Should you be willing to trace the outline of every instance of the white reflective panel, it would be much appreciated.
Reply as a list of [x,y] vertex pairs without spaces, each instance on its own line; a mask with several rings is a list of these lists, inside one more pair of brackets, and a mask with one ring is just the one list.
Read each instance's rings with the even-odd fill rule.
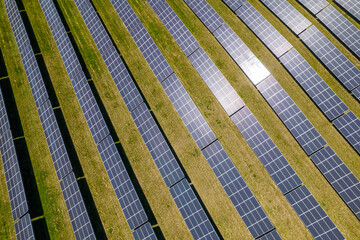
[[241,68],[253,84],[256,85],[270,75],[270,73],[265,66],[261,63],[257,57],[252,57],[252,58],[245,62],[241,64]]

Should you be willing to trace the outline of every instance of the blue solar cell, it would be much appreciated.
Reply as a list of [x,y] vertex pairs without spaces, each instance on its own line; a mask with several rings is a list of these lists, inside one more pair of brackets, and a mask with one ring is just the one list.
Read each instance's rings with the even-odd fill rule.
[[283,55],[280,59],[281,62],[299,84],[330,121],[338,117],[348,110],[348,108],[329,86],[325,82],[302,56],[298,53],[296,49],[291,49],[290,51]]
[[247,2],[235,12],[239,17],[258,37],[272,52],[275,56],[279,57],[292,48],[292,45],[272,26],[253,6],[248,2]]
[[200,149],[204,148],[212,142],[216,140],[216,137],[210,127],[205,120],[196,106],[175,74],[172,74],[166,81],[162,82],[162,86],[188,130],[197,144]]
[[178,183],[170,188],[170,192],[175,201],[175,202],[179,209],[182,216],[194,239],[219,239],[219,238],[207,216],[195,194],[191,187],[186,179],[184,179]]
[[128,174],[124,164],[118,152],[113,140],[111,136],[109,136],[98,144],[97,148],[111,182],[124,214],[130,228],[132,230],[145,223],[148,219],[144,209]]
[[187,5],[192,9],[197,16],[209,30],[211,32],[213,32],[218,28],[225,22],[205,0],[184,0]]
[[347,166],[343,162],[329,146],[327,146],[311,156],[311,159],[318,168],[334,189],[353,212],[357,217],[360,221],[360,182]]
[[333,123],[335,127],[344,137],[356,151],[360,154],[360,121],[358,117],[351,111],[350,111],[333,121]]
[[310,122],[284,90],[279,84],[276,79],[271,76],[256,86],[260,92],[278,116],[289,130],[294,137],[307,154],[310,155],[314,152],[326,145],[325,141],[313,126]]
[[14,224],[15,229],[16,237],[18,240],[35,240],[35,237],[31,221],[30,214],[26,214],[21,218]]
[[252,113],[247,107],[245,107],[230,117],[257,156],[277,185],[284,195],[302,184],[302,182],[299,177],[293,169],[277,147],[268,135]]
[[75,235],[76,239],[96,239],[85,205],[74,173],[72,172],[61,180],[60,184],[65,202],[69,215]]
[[360,58],[360,30],[357,28],[337,10],[334,7],[330,5],[317,14],[318,19],[336,36],[356,55]]
[[346,89],[350,91],[360,85],[360,70],[355,67],[336,47],[314,26],[312,26],[306,30],[299,35],[301,39],[305,44],[320,60],[333,74],[345,87]]
[[315,239],[345,239],[341,233],[331,220],[326,214],[319,204],[311,194],[307,188],[303,185],[286,195],[287,200],[289,201],[291,205],[300,217],[303,222],[310,232]]
[[223,1],[231,10],[235,12],[235,11],[243,5],[247,0],[223,0]]
[[360,100],[360,87],[358,87],[352,90],[353,97],[354,96],[359,102]]
[[50,101],[46,101],[38,110],[39,116],[50,152],[57,175],[59,180],[66,176],[66,175],[72,171],[72,167],[61,133],[54,113],[51,105]]
[[166,4],[167,6],[166,0],[147,0],[147,1],[154,11],[160,10],[161,7],[162,9],[164,4]]
[[126,68],[125,64],[121,59],[115,48],[116,47],[111,47],[103,56],[104,61],[118,89],[127,107],[130,112],[133,110],[143,102],[144,102],[142,97],[134,82]]
[[344,9],[348,12],[359,21],[360,21],[360,2],[356,0],[335,0],[335,2],[341,6]]
[[4,100],[2,90],[0,85],[0,147],[1,145],[1,141],[2,137],[5,132],[10,130],[10,126],[9,121],[7,114]]
[[132,233],[135,240],[156,240],[157,238],[154,232],[150,223],[147,223],[142,226],[138,228]]
[[99,143],[103,139],[110,134],[104,119],[101,113],[98,105],[87,81],[84,73],[81,72],[73,79],[72,84],[86,120],[95,143]]
[[261,0],[280,20],[284,22],[287,27],[289,28],[297,35],[303,31],[312,24],[311,23],[307,18],[306,18],[295,8],[288,2],[285,0]]
[[[173,10],[169,5],[165,2],[162,6],[155,11],[168,30],[171,34],[186,56],[188,56],[201,46],[199,44],[193,36]],[[155,6],[152,6],[154,10]],[[150,1],[148,1],[151,5]]]
[[120,17],[124,24],[128,30],[129,31],[133,29],[137,28],[140,26],[142,26],[141,22],[127,1],[123,0],[119,1],[120,0],[110,0],[110,1]]
[[258,238],[260,236],[273,229],[274,227],[264,211],[247,185],[237,169],[223,148],[219,141],[216,141],[202,151],[210,166],[214,172],[224,189],[230,199],[254,238]]
[[276,230],[276,229],[272,231],[268,233],[267,233],[263,236],[257,239],[260,240],[281,240],[281,238],[277,231]]
[[298,0],[299,2],[313,14],[315,15],[329,4],[329,2],[325,0]]
[[143,103],[132,112],[131,115],[149,151],[167,186],[170,187],[174,184],[185,177],[181,169],[170,148],[155,121],[144,103]]
[[205,52],[202,48],[198,48],[189,58],[190,61],[217,99],[230,117],[235,112],[245,105],[242,100],[224,76]]

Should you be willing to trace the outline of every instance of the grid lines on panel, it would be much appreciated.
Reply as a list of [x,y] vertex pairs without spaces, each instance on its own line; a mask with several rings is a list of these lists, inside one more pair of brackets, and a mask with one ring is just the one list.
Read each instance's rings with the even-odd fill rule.
[[170,192],[184,220],[194,239],[219,239],[219,238],[207,216],[195,194],[191,187],[186,179],[183,179],[174,186],[170,188]]
[[358,117],[351,111],[350,111],[335,120],[333,123],[335,127],[345,138],[356,151],[360,154],[360,121]]
[[199,44],[195,39],[191,33],[186,27],[170,6],[165,2],[162,6],[155,11],[159,17],[173,37],[182,50],[186,56],[188,56],[201,46]]
[[302,182],[299,177],[274,143],[249,109],[245,107],[233,115],[231,118],[234,123],[245,139],[257,156],[277,185],[284,195],[302,184]]
[[72,167],[59,127],[53,110],[50,101],[46,101],[38,110],[39,115],[40,119],[47,142],[53,162],[58,179],[59,180],[66,176],[66,175],[72,171]]
[[307,188],[303,185],[286,195],[287,200],[289,201],[291,205],[300,217],[300,218],[315,239],[333,239],[331,240],[340,239],[345,239],[341,233],[331,220],[326,214],[319,204],[311,194]]
[[324,9],[316,15],[321,22],[336,36],[355,54],[360,58],[360,30],[357,28],[347,19],[339,12],[332,6],[330,5]]
[[177,161],[165,139],[155,121],[151,115],[145,103],[140,104],[131,114],[136,125],[149,151],[167,186],[170,187],[177,182],[185,177]]
[[275,56],[279,57],[287,51],[293,47],[272,25],[252,6],[249,2],[247,2],[235,12],[239,17],[258,37],[272,52]]
[[138,228],[132,233],[135,240],[156,240],[157,238],[155,234],[153,229],[152,228],[151,224],[149,222],[145,224]]
[[359,102],[360,100],[360,87],[358,87],[352,90],[353,97],[354,96]]
[[336,94],[317,73],[303,57],[298,53],[296,49],[291,49],[290,51],[283,55],[280,59],[281,62],[310,97],[330,121],[338,117],[348,110],[348,108]]
[[276,80],[271,76],[258,85],[257,84],[257,88],[278,116],[289,130],[294,137],[307,154],[310,155],[325,145],[326,143],[325,141],[313,126],[310,122]]
[[74,89],[80,105],[91,133],[96,144],[100,142],[103,139],[110,134],[109,130],[102,115],[98,105],[87,81],[84,73],[80,72],[72,81],[72,84]]
[[348,12],[352,15],[359,21],[360,21],[360,2],[356,0],[333,0]]
[[75,174],[72,172],[60,181],[60,187],[61,187],[66,206],[67,207],[70,219],[75,235],[76,239],[96,239],[88,214],[86,210],[84,202],[82,197],[80,191],[78,184],[75,177]]
[[35,237],[31,221],[30,214],[28,213],[18,220],[14,225],[15,229],[16,237],[18,240],[35,240]]
[[127,29],[130,31],[141,26],[142,26],[142,24],[140,20],[135,13],[128,2],[125,0],[110,0],[110,1],[120,17]]
[[162,86],[173,105],[190,133],[200,149],[202,149],[217,139],[215,135],[208,124],[205,120],[185,89],[178,78],[173,73],[169,78],[162,82]]
[[271,232],[267,233],[263,236],[257,239],[260,240],[280,240],[282,239],[276,229],[272,230]]
[[243,5],[247,0],[222,0],[231,10],[235,12],[235,11]]
[[119,201],[123,212],[130,228],[132,230],[145,223],[148,219],[144,209],[128,174],[124,164],[117,149],[111,136],[109,136],[97,145],[100,156],[103,162],[108,175],[114,189],[117,197]]
[[186,4],[190,7],[201,21],[207,27],[211,33],[213,32],[224,23],[224,21],[205,0],[184,0]]
[[230,199],[250,232],[254,238],[258,237],[275,228],[274,227],[252,192],[227,154],[219,141],[216,141],[203,150],[202,151],[210,166]]
[[327,146],[311,156],[311,159],[325,177],[347,205],[351,209],[358,219],[360,219],[360,182],[347,166],[343,162],[329,146]]
[[320,60],[334,75],[345,87],[346,89],[350,91],[360,85],[360,70],[359,70],[324,36],[315,26],[312,26],[306,30],[299,35],[301,39],[305,44]]
[[319,12],[329,4],[330,3],[325,0],[298,0],[301,4],[313,14],[315,15]]
[[306,18],[296,9],[288,2],[285,0],[261,0],[280,20],[284,22],[287,27],[289,28],[297,35],[303,31],[312,24],[311,23],[307,18]]
[[243,101],[227,80],[209,57],[202,48],[198,48],[189,58],[190,61],[204,81],[220,103],[230,117],[235,112],[245,105]]
[[5,132],[10,130],[10,126],[9,121],[7,114],[4,100],[2,90],[0,85],[0,147],[2,142],[1,141],[2,137]]

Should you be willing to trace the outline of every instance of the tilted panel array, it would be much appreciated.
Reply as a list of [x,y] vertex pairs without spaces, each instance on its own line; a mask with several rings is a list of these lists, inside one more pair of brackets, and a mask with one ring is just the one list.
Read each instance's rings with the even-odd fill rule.
[[360,85],[360,70],[352,63],[314,26],[311,26],[299,35],[301,39],[305,44],[320,60],[330,71],[344,86],[349,92]]
[[18,220],[14,225],[15,229],[16,237],[18,240],[35,240],[35,237],[31,221],[30,214],[28,213]]
[[332,6],[330,5],[324,9],[316,15],[319,20],[346,46],[358,57],[360,58],[360,30],[356,27],[337,10]]
[[333,0],[338,4],[344,9],[348,12],[359,21],[360,21],[360,2],[356,0]]
[[149,222],[145,224],[136,229],[133,233],[133,236],[135,240],[156,240],[157,238],[154,232],[150,223]]
[[[132,230],[138,227],[149,220],[147,216],[123,163],[108,129],[99,107],[88,83],[85,75],[81,68],[75,68],[81,71],[73,75],[73,62],[77,65],[78,60],[73,47],[54,4],[51,0],[42,0],[40,4],[47,20],[69,76],[77,98],[95,143],[98,144],[98,151],[102,160],[126,219],[129,226]],[[103,53],[112,46],[112,42],[104,36],[97,34],[96,40],[107,46],[101,49]],[[81,8],[83,13],[88,17],[93,17],[86,13],[91,5],[88,1],[84,1],[85,7]],[[106,33],[100,24],[93,23],[93,31],[100,31],[101,34]],[[75,57],[77,61],[68,61],[69,53]]]
[[299,2],[313,14],[315,15],[319,12],[329,4],[326,0],[298,0]]
[[291,74],[297,82],[304,90],[315,103],[328,119],[331,121],[338,117],[344,113],[349,109],[342,101],[317,73],[310,65],[298,52],[295,48],[287,53],[280,57],[280,61]]
[[[73,173],[70,161],[61,134],[55,115],[50,102],[44,82],[31,45],[27,46],[24,51],[19,53],[22,59],[24,68],[27,75],[36,105],[38,108],[38,112],[43,129],[58,178],[61,186],[62,180],[69,174]],[[94,239],[95,237],[93,229],[85,208],[83,212],[72,211],[67,204],[67,208],[74,232],[77,238],[77,232],[81,231],[82,227],[86,225],[88,230],[80,235],[82,239],[88,237]],[[26,38],[28,42],[30,42],[23,22],[22,21],[20,14],[15,14],[17,24],[10,23],[14,33],[16,42],[21,46]],[[77,199],[76,197],[77,202],[72,202],[72,204],[84,204],[81,195]],[[17,6],[15,1],[9,1],[5,4],[9,4],[11,10],[15,6]],[[16,34],[20,31],[22,34],[21,38]],[[74,184],[78,188],[77,182],[75,180]]]
[[311,23],[307,18],[306,18],[286,0],[261,0],[261,2],[267,6],[271,11],[283,21],[285,25],[289,28],[297,35],[303,31],[312,24]]
[[334,123],[334,127],[341,133],[354,149],[360,154],[360,121],[355,114],[351,111],[350,111],[338,118],[332,123]]
[[312,160],[329,182],[334,188],[338,193],[342,199],[346,202],[349,207],[357,217],[360,220],[360,183],[353,173],[352,173],[331,148],[332,147],[328,146],[313,154],[311,157]]
[[247,2],[247,0],[223,0],[224,3],[228,6],[229,6],[230,9],[235,12],[238,8],[240,8],[243,4]]
[[253,6],[248,2],[247,2],[235,12],[243,22],[256,34],[259,38],[272,52],[276,57],[279,57],[292,48],[292,45],[272,26]]
[[352,93],[355,98],[359,101],[360,101],[360,86],[352,90]]
[[[96,239],[84,202],[74,173],[72,171],[70,174],[64,177],[60,183],[60,186],[64,197],[65,203],[69,213],[71,219],[71,223],[73,227],[76,239]],[[71,217],[75,215],[77,217]]]
[[[291,176],[295,176],[293,170],[286,166],[286,165],[282,158],[281,154],[276,147],[271,141],[271,139],[266,138],[265,132],[252,114],[247,108],[243,108],[232,116],[231,118],[243,135],[260,159],[267,164],[273,160],[275,164],[271,166],[277,168],[281,166],[285,167],[281,177],[285,177],[290,181],[284,186],[278,185],[282,190],[287,189],[291,191],[301,184],[301,180],[296,177],[291,180]],[[241,51],[235,49],[246,49],[238,36],[234,33],[230,27],[225,24],[221,27],[213,34],[228,52],[231,56],[231,53],[236,53],[236,58],[241,58]],[[325,143],[319,134],[315,134],[314,129],[310,123],[302,134],[310,136],[314,133],[314,138],[320,147],[323,147],[323,143]],[[261,79],[257,82],[253,82],[255,86],[260,86],[259,82],[265,81],[269,79],[278,85],[278,89],[283,91],[274,78],[272,76]],[[277,176],[273,176],[275,182],[279,183],[279,182],[283,183]],[[222,38],[220,34],[215,33],[219,31],[228,35]],[[244,53],[243,59],[250,55],[247,51],[243,51]],[[273,174],[272,169],[267,169],[271,175]],[[283,92],[282,97],[286,97],[288,95]],[[226,26],[226,31],[221,31],[221,29]],[[231,37],[232,41],[225,41]],[[353,185],[357,185],[357,178]],[[302,140],[307,139],[304,135]],[[317,144],[312,143],[313,147]],[[263,151],[265,154],[261,155]],[[241,113],[244,116],[240,116]],[[305,131],[311,129],[311,131]],[[314,221],[318,221],[315,218]],[[195,14],[196,10],[194,10]]]
[[286,195],[286,197],[292,206],[298,214],[312,235],[316,239],[345,239],[341,233],[334,224],[321,207],[316,200],[305,186],[301,186],[293,191]]

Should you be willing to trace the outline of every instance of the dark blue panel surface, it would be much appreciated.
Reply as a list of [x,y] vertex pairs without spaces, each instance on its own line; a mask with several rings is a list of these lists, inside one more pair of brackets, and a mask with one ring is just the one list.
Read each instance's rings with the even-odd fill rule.
[[231,10],[235,12],[238,8],[242,6],[247,0],[223,0],[223,1]]
[[360,120],[351,110],[334,121],[333,123],[335,127],[345,138],[356,151],[360,154]]
[[157,238],[152,227],[150,223],[147,223],[137,229],[132,233],[135,240],[156,240]]
[[31,221],[30,214],[26,214],[18,221],[14,224],[16,236],[17,240],[35,240],[35,237]]
[[315,15],[329,4],[330,3],[325,0],[298,0],[299,2],[313,14]]

